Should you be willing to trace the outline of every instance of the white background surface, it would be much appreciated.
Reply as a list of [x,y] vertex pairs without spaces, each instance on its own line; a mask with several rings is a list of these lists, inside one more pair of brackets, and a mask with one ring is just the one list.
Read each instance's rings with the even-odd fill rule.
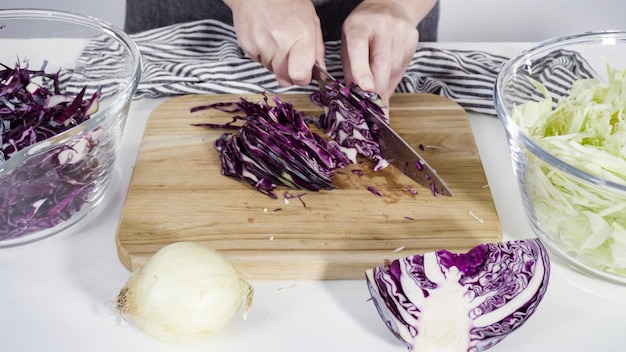
[[[386,329],[371,303],[363,281],[253,281],[256,291],[254,308],[246,321],[237,318],[218,335],[204,343],[185,346],[175,346],[159,343],[128,327],[117,325],[112,302],[130,274],[117,259],[114,236],[146,120],[159,100],[135,101],[126,129],[117,174],[104,202],[86,221],[56,237],[0,253],[0,351],[148,351],[152,352],[193,351],[282,351],[312,352],[329,351],[390,352],[407,350]],[[623,352],[626,345],[626,289],[587,278],[563,266],[555,259],[549,289],[537,312],[526,324],[489,351],[498,352],[584,352],[588,351]],[[499,0],[442,0],[443,10],[440,41],[537,41],[549,36],[591,29],[616,28],[622,24],[626,1],[575,2],[562,0],[530,0],[516,3]],[[530,236],[530,229],[524,218],[502,127],[493,117],[470,114],[470,119],[506,239],[518,239]],[[123,20],[123,1],[17,0],[0,0],[0,7],[52,7],[94,15],[121,27]],[[524,48],[525,44],[503,44],[451,43],[443,47],[458,49],[475,49],[512,56]]]
[[[206,341],[189,345],[171,345],[158,342],[124,324],[117,325],[113,300],[130,275],[118,259],[115,244],[115,233],[146,121],[154,108],[165,99],[133,101],[121,148],[116,175],[103,203],[88,218],[61,234],[26,246],[1,250],[0,255],[0,351],[93,352],[205,352],[209,351],[232,352],[256,351],[265,352],[399,352],[407,350],[385,327],[371,301],[364,280],[320,281],[250,281],[255,288],[255,303],[246,321],[237,317],[221,332]],[[626,288],[587,278],[568,268],[552,257],[552,270],[548,291],[534,315],[519,329],[488,352],[586,352],[590,351],[623,352],[626,345]],[[524,216],[502,125],[493,117],[469,113],[470,121],[506,240],[529,238],[532,234]],[[444,48],[464,50],[475,49],[510,56],[522,50],[528,43],[448,43],[435,45]],[[52,53],[54,49],[42,43],[41,50]]]
[[[440,42],[504,42],[519,41],[526,42],[543,40],[553,36],[592,30],[613,29],[625,29],[626,0],[602,0],[598,1],[570,0],[454,0],[441,0]],[[108,0],[88,1],[66,0],[0,0],[0,8],[30,7],[59,9],[87,14],[123,27],[126,0]],[[186,0],[171,0],[182,2]]]

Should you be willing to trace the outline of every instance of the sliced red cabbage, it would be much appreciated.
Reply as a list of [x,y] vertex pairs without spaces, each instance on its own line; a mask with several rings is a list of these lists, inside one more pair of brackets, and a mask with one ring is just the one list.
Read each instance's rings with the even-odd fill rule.
[[353,150],[351,161],[356,164],[356,154],[378,162],[373,170],[380,170],[389,164],[383,157],[378,144],[373,135],[373,130],[377,127],[367,123],[364,115],[368,113],[375,113],[388,124],[388,118],[382,109],[383,105],[382,101],[376,93],[363,91],[358,85],[352,83],[349,87],[337,82],[333,82],[326,85],[326,89],[311,94],[311,101],[324,108],[324,113],[319,117],[318,127],[325,131],[323,132],[342,146]]
[[[261,192],[273,198],[277,197],[274,191],[277,185],[283,185],[295,189],[304,189],[314,191],[333,188],[332,179],[335,169],[341,168],[350,163],[343,148],[333,141],[327,141],[309,129],[305,115],[294,108],[292,104],[283,101],[276,95],[274,99],[274,104],[270,105],[266,95],[261,102],[251,102],[242,97],[236,102],[224,102],[191,108],[191,112],[208,109],[216,109],[233,113],[243,113],[242,116],[235,116],[232,122],[223,125],[207,124],[196,124],[202,127],[236,129],[236,133],[225,133],[213,144],[220,153],[222,174],[245,181]],[[234,124],[239,121],[244,121],[240,126]]]
[[406,344],[411,351],[464,352],[476,352],[485,350],[495,345],[512,332],[522,326],[535,311],[547,290],[550,272],[550,263],[546,249],[539,239],[523,240],[480,245],[463,254],[455,254],[445,250],[402,258],[366,271],[366,279],[371,296],[380,315],[394,335]]
[[[98,161],[82,157],[98,144],[98,140],[88,135],[51,149],[46,153],[34,154],[10,171],[4,172],[0,178],[0,241],[18,238],[26,234],[54,227],[78,212],[88,199],[98,175],[90,170],[98,167]],[[59,85],[59,72],[52,74],[45,72],[45,65],[39,70],[31,70],[18,64],[13,69],[0,63],[0,113],[0,171],[5,171],[2,165],[22,149],[66,131],[90,118],[92,113],[97,110],[100,91],[96,91],[93,96],[85,98],[85,88],[76,96],[65,95]]]
[[36,70],[31,70],[18,64],[13,68],[0,63],[4,69],[0,70],[0,162],[6,161],[17,152],[40,141],[44,140],[70,129],[88,119],[93,111],[97,109],[97,105],[100,92],[96,92],[90,99],[84,99],[85,87],[81,90],[77,96],[71,97],[63,94],[60,89],[59,84],[58,72],[54,74],[46,73],[44,69]]

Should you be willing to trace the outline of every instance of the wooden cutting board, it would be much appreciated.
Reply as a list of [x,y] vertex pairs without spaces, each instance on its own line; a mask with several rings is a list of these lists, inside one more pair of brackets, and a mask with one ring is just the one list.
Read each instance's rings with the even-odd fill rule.
[[[191,113],[189,108],[209,103],[239,100],[239,95],[189,95],[168,100],[153,111],[147,125],[121,217],[116,239],[119,256],[123,264],[130,269],[142,266],[153,253],[166,244],[179,241],[195,241],[220,251],[249,279],[362,279],[364,270],[392,259],[440,249],[463,252],[481,243],[502,241],[502,231],[466,114],[461,106],[443,97],[427,94],[397,94],[392,97],[390,115],[392,127],[417,149],[420,143],[426,147],[422,155],[447,182],[455,197],[435,196],[392,167],[374,173],[369,162],[353,165],[336,173],[333,182],[338,189],[317,192],[277,189],[278,199],[272,199],[244,183],[220,174],[221,166],[213,143],[224,131],[191,126],[195,123],[226,123],[232,116],[214,109]],[[321,109],[309,101],[308,95],[291,94],[280,97],[308,115],[319,115]],[[306,193],[300,199],[284,200],[283,195],[286,190],[294,194]],[[371,185],[383,194],[380,198],[366,189]],[[246,99],[258,101],[262,96],[249,95]],[[352,173],[351,169],[364,170],[362,176]],[[416,196],[406,189],[418,190]]]

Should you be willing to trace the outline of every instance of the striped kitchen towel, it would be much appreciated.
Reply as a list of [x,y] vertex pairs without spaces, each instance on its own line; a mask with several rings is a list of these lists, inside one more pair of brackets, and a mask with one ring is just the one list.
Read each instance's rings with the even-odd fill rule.
[[[149,30],[131,36],[141,51],[144,71],[135,98],[152,98],[188,94],[231,93],[235,94],[256,93],[309,93],[317,90],[317,85],[280,87],[272,73],[245,55],[239,46],[233,27],[213,20],[203,20]],[[438,94],[453,100],[468,110],[495,116],[493,102],[493,88],[498,73],[509,58],[480,51],[439,50],[423,43],[416,51],[403,79],[397,88],[397,92],[418,92]],[[110,44],[94,41],[84,50],[85,67],[103,77],[103,72],[116,70],[115,64],[103,59],[103,50]],[[326,42],[326,64],[330,73],[339,78],[343,77],[340,55],[340,42]]]

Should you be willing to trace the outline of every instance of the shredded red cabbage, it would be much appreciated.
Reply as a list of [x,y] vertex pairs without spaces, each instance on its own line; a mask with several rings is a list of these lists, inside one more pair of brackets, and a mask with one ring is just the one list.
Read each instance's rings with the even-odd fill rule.
[[81,123],[90,117],[90,109],[97,106],[98,92],[89,100],[84,100],[85,88],[74,98],[60,93],[58,74],[47,74],[43,68],[39,70],[32,70],[20,67],[19,64],[12,68],[0,63],[4,69],[0,71],[0,162],[7,160],[18,151],[38,142],[49,138],[67,130]]
[[324,113],[319,117],[318,127],[324,130],[327,135],[342,146],[353,150],[352,162],[356,163],[357,154],[377,162],[374,171],[380,170],[388,165],[382,154],[378,143],[373,136],[378,126],[368,124],[364,116],[368,113],[377,114],[384,122],[389,123],[388,118],[382,109],[383,104],[381,99],[376,93],[363,91],[358,85],[353,83],[349,86],[345,86],[338,82],[333,82],[326,85],[326,89],[311,94],[311,101],[324,108]]
[[[346,87],[338,82],[328,83],[323,91],[313,93],[310,97],[315,104],[324,108],[324,112],[319,118],[308,117],[294,108],[292,104],[282,101],[276,96],[273,105],[269,105],[267,95],[262,102],[252,103],[243,98],[236,102],[221,102],[192,108],[191,112],[209,109],[216,109],[230,113],[243,113],[233,117],[232,121],[224,124],[202,123],[195,126],[236,130],[236,133],[224,133],[215,143],[215,147],[220,153],[222,168],[221,173],[244,181],[271,197],[276,199],[275,188],[279,184],[295,189],[305,189],[314,191],[333,188],[332,179],[334,172],[350,163],[356,164],[359,155],[377,162],[374,171],[380,170],[388,165],[381,153],[379,145],[374,138],[377,126],[366,121],[365,114],[375,113],[388,124],[388,117],[384,114],[382,101],[377,94],[364,91],[356,83]],[[314,123],[330,138],[330,142],[309,129],[308,123]],[[376,195],[383,196],[372,187],[368,190]],[[362,170],[353,170],[354,174],[362,176]]]
[[368,186],[367,189],[368,191],[377,196],[381,197],[384,195],[374,187],[372,186]]
[[352,172],[351,173],[358,176],[359,177],[361,177],[365,175],[364,171],[360,169],[354,169],[350,171]]
[[410,186],[409,185],[405,185],[404,190],[413,195],[417,195],[418,193],[418,191],[414,189]]
[[[304,189],[312,191],[334,188],[332,181],[334,170],[346,166],[350,161],[341,147],[335,142],[326,140],[310,130],[304,114],[294,108],[292,104],[282,101],[277,95],[274,99],[274,106],[269,103],[266,95],[261,102],[251,102],[242,97],[236,102],[223,102],[191,108],[192,112],[208,109],[215,109],[232,113],[243,113],[234,117],[232,121],[224,125],[206,124],[196,124],[201,127],[238,129],[238,133],[225,133],[213,144],[220,153],[222,174],[245,181],[261,192],[273,198],[277,198],[274,191],[277,185],[283,185],[293,189]],[[244,122],[236,128],[235,122]]]
[[283,194],[283,198],[286,200],[294,199],[295,198],[299,199],[302,205],[306,208],[306,204],[302,198],[306,193],[295,194],[295,195],[290,193],[289,191],[285,191]]
[[[57,147],[47,152],[33,155],[9,172],[0,177],[0,240],[14,239],[26,234],[53,227],[68,219],[82,207],[97,177],[90,170],[97,166],[98,161],[82,157],[85,153],[96,145],[97,141],[88,136]],[[100,93],[99,89],[90,99],[85,99],[85,88],[77,96],[71,97],[63,94],[59,86],[59,73],[51,74],[45,72],[45,65],[39,70],[31,70],[18,64],[13,69],[1,63],[0,74],[0,171],[3,171],[2,165],[20,150],[70,129],[90,118],[92,112],[96,109]]]

